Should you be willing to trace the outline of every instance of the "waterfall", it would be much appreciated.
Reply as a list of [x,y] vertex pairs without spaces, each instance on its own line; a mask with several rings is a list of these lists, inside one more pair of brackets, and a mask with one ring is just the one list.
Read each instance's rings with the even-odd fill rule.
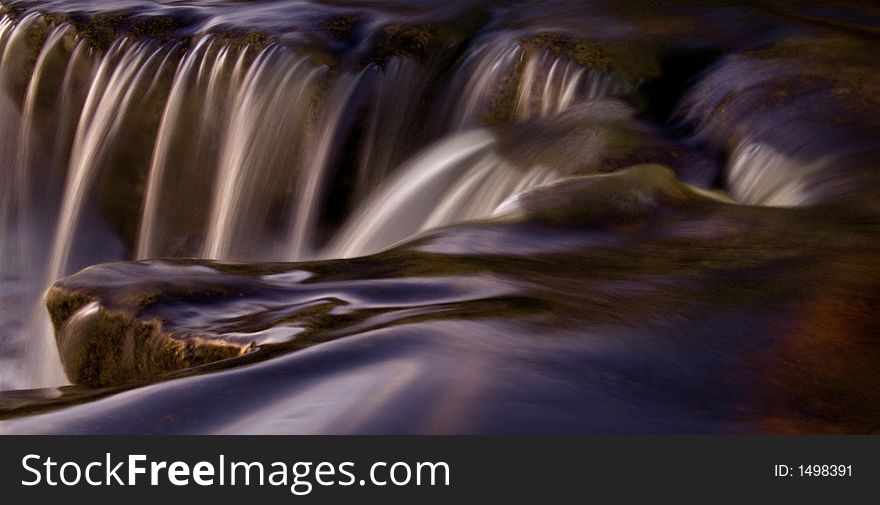
[[629,91],[629,85],[616,76],[598,70],[586,69],[566,57],[560,57],[545,49],[532,56],[525,65],[518,92],[516,109],[517,119],[522,120],[562,112],[579,99],[592,99],[618,95]]
[[514,36],[501,34],[476,45],[463,59],[450,83],[450,92],[442,106],[441,117],[448,131],[459,131],[507,120],[519,121],[561,112],[577,101],[620,95],[632,91],[632,85],[621,78],[604,71],[586,68],[567,57],[558,55],[547,49],[524,48]]
[[579,100],[595,99],[629,92],[630,86],[620,78],[601,71],[586,69],[564,56],[557,56],[548,50],[526,51],[514,39],[503,38],[479,46],[467,55],[453,81],[453,88],[458,94],[447,122],[449,131],[466,131],[432,146],[401,166],[398,176],[373,192],[373,197],[361,205],[347,224],[321,255],[326,258],[359,256],[374,253],[421,232],[463,221],[490,217],[500,204],[521,191],[556,180],[559,176],[552,168],[543,166],[516,167],[495,152],[495,139],[489,131],[472,128],[483,123],[502,87],[511,86],[515,89],[515,120],[521,121],[562,112]]
[[787,156],[768,145],[745,141],[736,147],[732,153],[727,178],[728,189],[735,200],[744,204],[788,207],[808,204],[812,200],[810,179],[832,164],[829,159],[819,159],[803,162]]
[[[47,38],[36,60],[32,76],[28,84],[22,108],[20,124],[17,135],[18,141],[15,166],[13,172],[14,179],[8,187],[17,189],[14,193],[9,194],[9,204],[17,206],[16,212],[21,222],[34,223],[35,216],[29,215],[37,210],[37,206],[31,203],[38,178],[51,178],[53,173],[40,170],[41,166],[46,160],[36,159],[42,152],[34,135],[45,125],[37,125],[37,107],[44,78],[49,66],[48,61],[71,28],[67,25],[62,25],[53,30]],[[23,235],[16,242],[20,242],[29,238]],[[36,177],[37,173],[44,177]]]
[[140,259],[159,256],[197,255],[204,237],[196,235],[207,223],[207,204],[216,166],[220,158],[218,146],[232,101],[232,95],[239,86],[249,54],[247,48],[239,50],[234,46],[219,43],[214,37],[203,37],[185,54],[178,65],[159,129],[150,164],[143,211],[135,256]]
[[[60,189],[59,179],[64,177],[58,163],[70,117],[65,114],[47,117],[46,105],[72,100],[73,91],[54,93],[53,75],[65,66],[70,67],[79,64],[79,46],[70,54],[64,54],[68,45],[77,45],[70,35],[70,26],[62,24],[49,31],[32,62],[22,56],[28,54],[30,41],[46,27],[38,15],[29,15],[16,24],[5,16],[0,23],[0,83],[10,94],[3,93],[0,103],[0,135],[4,139],[0,151],[0,163],[3,167],[3,192],[0,207],[0,239],[3,243],[0,255],[2,337],[0,343],[8,349],[23,345],[17,338],[19,334],[29,333],[33,336],[20,352],[24,359],[6,362],[6,356],[0,355],[0,388],[46,386],[64,383],[65,379],[45,309],[29,310],[40,297],[38,287],[45,282],[41,267],[45,262],[49,231],[54,224],[52,198]],[[70,72],[61,71],[67,81],[60,84],[63,88],[70,80]],[[29,79],[20,82],[21,75],[28,75]]]
[[[28,240],[38,240],[38,234],[25,234],[25,226],[29,230],[46,230],[45,216],[37,216],[40,206],[30,200],[36,197],[36,185],[41,184],[40,190],[54,193],[56,188],[53,179],[57,179],[51,157],[36,159],[40,153],[35,133],[47,131],[36,122],[39,93],[49,59],[56,51],[70,30],[68,25],[60,25],[49,34],[36,60],[33,73],[27,89],[22,109],[20,128],[18,134],[18,154],[15,169],[16,181],[9,186],[17,189],[18,205],[17,213],[18,221],[18,238],[12,239],[12,243],[18,245],[22,260],[33,262],[32,252],[42,249],[46,242],[42,241],[28,244]],[[29,384],[39,386],[61,384],[67,381],[60,366],[51,326],[45,311],[39,306],[30,317],[27,326],[33,333],[33,345],[27,350],[28,356],[19,375]],[[22,271],[37,274],[38,264],[21,265]],[[41,170],[43,164],[48,164],[49,170]],[[65,117],[57,123],[63,125]]]
[[235,98],[226,133],[223,139],[217,178],[203,256],[217,259],[260,259],[274,256],[262,253],[257,248],[276,249],[271,239],[278,234],[271,227],[271,220],[278,211],[275,199],[292,196],[296,179],[293,167],[302,164],[297,158],[302,150],[309,114],[310,94],[321,69],[312,67],[307,58],[291,54],[279,47],[270,47],[260,54],[244,78],[241,89]]
[[[0,343],[5,349],[23,347],[19,352],[23,358],[6,363],[7,356],[0,355],[0,388],[48,386],[65,383],[47,314],[41,305],[39,287],[45,283],[46,250],[50,247],[51,230],[54,226],[58,195],[62,191],[63,169],[60,159],[64,150],[63,139],[69,136],[71,117],[67,114],[54,115],[49,111],[56,104],[75,102],[75,91],[66,86],[73,80],[71,69],[79,65],[83,54],[68,25],[62,24],[49,31],[32,62],[23,56],[30,53],[30,43],[46,28],[41,16],[32,14],[15,23],[5,16],[0,23],[0,82],[5,92],[0,100],[0,135],[4,139],[0,151],[0,163],[3,169],[3,188],[0,206],[0,272],[2,337]],[[17,338],[20,333],[32,335],[26,344]],[[63,82],[57,82],[57,74],[63,75]],[[23,74],[29,77],[26,81],[19,80]]]
[[[68,272],[70,258],[84,210],[85,202],[107,152],[107,148],[134,104],[141,100],[148,100],[149,95],[156,91],[157,77],[167,62],[169,48],[156,46],[149,42],[134,43],[127,40],[120,40],[110,49],[99,65],[84,105],[73,144],[65,189],[47,271],[47,278],[50,282]],[[40,311],[32,326],[38,341],[45,347],[31,363],[35,368],[44,363],[57,361],[57,356],[50,360],[48,355],[55,349],[52,330],[44,311]],[[40,382],[55,382],[63,377],[55,371]]]
[[428,90],[430,74],[424,71],[417,62],[409,58],[393,57],[382,66],[371,65],[368,71],[374,81],[372,85],[369,120],[360,152],[356,186],[356,196],[362,199],[378,186],[412,151],[415,137],[420,133],[419,114],[423,112],[420,106]]
[[328,248],[324,257],[352,257],[374,253],[423,231],[467,220],[489,217],[499,204],[511,196],[533,186],[547,183],[557,178],[552,169],[540,166],[530,167],[525,171],[513,166],[494,152],[495,139],[488,131],[479,129],[457,135],[435,146],[406,164],[401,170],[401,175],[384,187],[355,214],[351,222],[344,228],[337,241]]
[[60,215],[48,270],[50,278],[57,278],[67,272],[71,252],[87,195],[108,152],[127,115],[134,112],[133,105],[149,100],[152,93],[156,92],[157,79],[166,66],[170,48],[163,46],[157,46],[150,42],[133,42],[122,38],[112,46],[99,64],[81,115],[73,145]]
[[0,431],[12,433],[708,433],[731,432],[855,433],[880,431],[880,362],[876,355],[880,300],[880,74],[876,73],[880,11],[852,2],[775,3],[530,1],[148,0],[0,0]]
[[341,79],[330,94],[324,117],[319,126],[317,138],[305,160],[302,180],[296,195],[297,204],[289,232],[286,236],[286,252],[283,258],[292,261],[307,259],[313,257],[315,246],[313,242],[317,216],[328,175],[329,163],[333,148],[337,146],[341,118],[360,78],[353,79]]
[[0,160],[3,186],[0,207],[2,295],[0,350],[0,389],[54,386],[65,383],[41,293],[56,280],[86,266],[105,261],[162,257],[200,257],[224,260],[281,261],[357,256],[375,252],[427,230],[465,220],[487,218],[502,201],[525,189],[557,179],[556,171],[546,166],[518,166],[499,154],[494,132],[484,126],[554,115],[582,100],[627,92],[627,84],[610,74],[583,67],[567,57],[521,45],[512,31],[488,42],[477,41],[446,69],[402,55],[337,66],[289,43],[255,44],[205,31],[185,40],[120,35],[104,46],[94,44],[71,26],[32,12],[20,18],[0,16]]
[[517,87],[516,72],[525,57],[524,49],[514,40],[505,39],[480,44],[466,56],[450,84],[451,91],[444,104],[443,111],[449,116],[443,121],[451,131],[460,131],[482,125],[498,105],[496,102],[508,92],[510,87]]

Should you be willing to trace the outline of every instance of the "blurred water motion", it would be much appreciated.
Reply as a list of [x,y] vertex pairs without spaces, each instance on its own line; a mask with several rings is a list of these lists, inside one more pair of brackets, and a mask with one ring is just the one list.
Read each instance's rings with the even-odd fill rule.
[[880,80],[875,56],[880,12],[869,6],[786,5],[584,2],[181,2],[4,1],[0,19],[0,282],[0,415],[4,432],[283,433],[549,433],[876,432],[880,426],[879,291]]

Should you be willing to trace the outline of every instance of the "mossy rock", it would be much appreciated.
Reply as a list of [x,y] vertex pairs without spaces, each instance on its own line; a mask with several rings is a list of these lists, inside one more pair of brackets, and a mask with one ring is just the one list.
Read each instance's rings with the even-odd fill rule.
[[105,13],[98,13],[90,16],[61,14],[44,10],[40,12],[44,19],[57,26],[64,23],[72,25],[81,37],[88,41],[94,47],[104,51],[114,41],[124,22],[130,14],[123,11],[117,11]]
[[441,22],[432,22],[412,25],[396,23],[385,25],[380,31],[376,39],[374,53],[369,61],[375,63],[381,63],[392,57],[408,57],[421,61],[433,60],[438,57],[442,58],[451,54],[461,45],[471,38],[476,32],[487,21],[487,15],[482,11],[477,10],[466,14],[457,19]]
[[334,36],[337,40],[347,40],[353,33],[356,27],[362,20],[362,16],[357,13],[346,13],[324,18],[319,21],[319,26]]
[[634,118],[635,110],[625,102],[619,99],[605,98],[576,103],[563,112],[547,117],[495,127],[493,131],[496,137],[497,153],[513,166],[525,169],[538,166],[547,167],[564,176],[592,174],[610,172],[637,164],[658,163],[672,167],[683,182],[708,187],[717,176],[718,168],[714,160],[692,147],[665,136],[659,131]]
[[14,4],[10,4],[3,2],[5,3],[0,3],[0,15],[5,15],[15,20],[21,17],[22,13],[24,12],[25,8],[19,5]]
[[5,87],[16,106],[20,108],[23,103],[27,89],[32,77],[35,64],[42,49],[44,43],[51,30],[54,26],[44,18],[40,17],[33,21],[19,40],[15,41],[17,45],[14,51],[8,51],[11,46],[7,41],[7,59],[3,62],[4,66],[10,70],[4,75],[5,79],[0,82],[0,86]]
[[512,71],[503,78],[502,82],[498,83],[498,91],[492,98],[483,122],[488,126],[510,123],[516,119],[517,102],[519,97],[523,74],[526,66],[525,58],[516,62]]
[[69,380],[76,384],[98,387],[151,380],[172,372],[242,355],[248,350],[248,346],[238,345],[221,340],[188,336],[181,338],[164,331],[160,320],[142,321],[125,312],[106,309],[82,293],[54,287],[47,294],[47,306],[56,331],[56,339],[62,363]]
[[238,48],[249,47],[258,51],[265,49],[271,43],[277,42],[278,39],[269,34],[257,31],[228,30],[222,27],[215,27],[208,32],[221,41],[223,45],[230,45]]
[[509,215],[547,224],[586,227],[606,227],[631,226],[637,223],[643,223],[665,208],[697,203],[707,198],[714,201],[720,200],[680,182],[670,168],[657,164],[635,165],[607,175],[571,177],[554,184],[539,187],[519,195],[514,211]]
[[64,292],[50,288],[46,298],[46,303],[50,319],[56,332],[60,331],[68,320],[78,311],[94,299],[88,295],[77,291]]
[[126,10],[119,10],[88,15],[66,15],[43,11],[42,14],[56,23],[66,22],[72,24],[83,37],[88,40],[95,48],[106,49],[118,36],[129,35],[135,38],[151,38],[161,42],[166,42],[172,40],[184,40],[188,38],[186,34],[187,23],[185,19],[164,15],[138,15]]
[[578,38],[556,33],[542,33],[520,40],[523,46],[530,49],[546,49],[561,57],[567,57],[585,67],[612,73],[632,83],[638,83],[658,77],[660,73],[660,61],[658,48],[648,43],[628,40],[591,40]]

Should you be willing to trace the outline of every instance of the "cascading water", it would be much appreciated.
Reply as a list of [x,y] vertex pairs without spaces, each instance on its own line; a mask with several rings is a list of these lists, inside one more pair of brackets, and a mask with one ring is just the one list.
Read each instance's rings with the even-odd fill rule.
[[517,119],[522,120],[562,112],[578,100],[599,98],[624,94],[632,88],[619,77],[601,71],[586,69],[565,57],[559,57],[546,50],[541,50],[526,62],[521,81],[517,98]]
[[[507,105],[512,120],[559,113],[577,100],[619,94],[626,86],[605,73],[582,68],[563,56],[521,47],[512,36],[468,51],[457,65],[450,87],[459,91],[428,104],[431,74],[412,58],[396,56],[357,70],[330,73],[328,67],[281,43],[259,47],[211,34],[200,35],[188,45],[121,36],[104,49],[95,47],[68,24],[53,25],[37,12],[17,20],[5,14],[0,23],[3,129],[3,163],[14,168],[4,171],[3,263],[11,273],[27,272],[28,279],[8,280],[13,273],[4,274],[4,297],[28,291],[24,305],[34,306],[32,320],[9,326],[4,346],[30,357],[9,357],[24,370],[3,375],[3,389],[64,384],[52,333],[39,292],[57,279],[87,265],[110,260],[172,256],[271,261],[355,256],[374,252],[427,229],[491,215],[496,206],[512,194],[555,178],[548,167],[515,167],[493,152],[492,133],[480,129],[427,146],[429,139],[495,122],[487,114]],[[353,158],[350,216],[336,225],[336,236],[328,235],[322,219],[333,177],[345,177]],[[440,128],[424,128],[420,117],[433,111],[452,111]],[[516,99],[505,105],[496,103],[503,92],[512,92]],[[39,54],[32,63],[20,58],[35,46]],[[126,189],[110,187],[123,179],[129,183]],[[419,147],[428,149],[402,164]],[[345,154],[354,145],[356,157]],[[498,81],[513,91],[500,90]]]
[[220,159],[219,144],[233,104],[233,93],[239,88],[251,56],[249,49],[221,43],[211,37],[204,37],[182,58],[177,68],[153,151],[145,193],[145,201],[137,243],[136,258],[197,255],[205,237],[197,234],[208,222],[207,210],[215,175],[215,168]]
[[[3,136],[8,142],[0,154],[7,167],[3,184],[3,201],[0,207],[0,235],[3,241],[3,250],[0,254],[0,270],[3,280],[3,343],[20,357],[5,360],[0,375],[0,387],[34,387],[64,384],[65,380],[46,313],[39,307],[40,287],[49,278],[58,278],[44,266],[56,259],[46,255],[45,251],[51,251],[51,229],[55,227],[55,216],[63,187],[64,157],[68,150],[63,139],[69,139],[75,119],[68,114],[54,116],[51,112],[56,106],[80,103],[74,76],[84,57],[84,49],[71,34],[71,27],[63,24],[49,31],[33,63],[19,57],[26,52],[35,31],[45,30],[45,25],[39,15],[29,15],[16,24],[5,18],[0,26],[3,58],[0,62],[0,78],[7,89],[24,89],[19,111],[13,101],[4,101]],[[15,351],[21,334],[33,336],[20,350]],[[16,80],[25,72],[31,77],[23,82]],[[62,75],[64,80],[52,82],[54,75]]]
[[555,179],[556,175],[551,168],[539,166],[519,169],[493,152],[495,140],[489,132],[481,130],[460,134],[433,147],[401,168],[401,175],[379,191],[357,214],[342,232],[337,242],[331,245],[325,253],[326,257],[355,257],[377,252],[423,231],[459,222],[490,216],[498,205],[512,195],[536,185],[547,183]]
[[369,120],[360,150],[356,186],[356,196],[362,200],[386,178],[413,149],[419,126],[420,105],[428,91],[430,75],[424,71],[416,61],[408,58],[394,57],[383,66],[371,65],[365,78],[373,78],[369,109]]
[[65,189],[48,272],[50,278],[56,278],[67,272],[86,198],[100,174],[100,170],[107,157],[112,156],[114,147],[118,149],[116,136],[123,130],[124,123],[135,113],[134,105],[157,99],[152,95],[163,92],[157,89],[160,77],[167,68],[170,48],[157,46],[149,42],[135,43],[122,39],[113,45],[99,63],[81,114],[73,144]]
[[622,95],[632,90],[632,86],[623,79],[605,71],[585,68],[565,56],[556,55],[546,49],[524,47],[514,36],[497,34],[488,42],[478,43],[461,62],[460,69],[451,79],[449,95],[443,103],[443,118],[440,122],[450,131],[459,131],[506,120],[524,120],[563,111],[576,101],[581,100]]
[[490,217],[500,203],[521,191],[556,180],[559,176],[552,167],[539,165],[518,166],[498,155],[493,134],[475,127],[485,123],[493,107],[500,107],[492,101],[505,91],[501,88],[510,87],[515,95],[512,112],[514,121],[522,121],[561,113],[579,101],[597,99],[624,94],[632,88],[622,79],[607,73],[582,67],[565,57],[555,56],[549,50],[527,51],[514,40],[501,37],[500,42],[478,46],[462,63],[462,70],[453,80],[453,88],[464,93],[451,108],[452,114],[446,121],[450,132],[469,131],[437,143],[400,167],[400,174],[375,192],[375,196],[362,205],[336,239],[324,252],[323,257],[351,257],[374,253],[421,232],[459,222]]
[[[303,149],[307,123],[303,118],[309,116],[310,94],[315,92],[312,86],[322,70],[312,67],[306,58],[285,54],[284,49],[271,47],[260,54],[244,78],[241,89],[234,98],[230,119],[223,141],[215,189],[203,255],[208,258],[260,259],[260,251],[254,247],[272,249],[271,237],[277,235],[277,230],[266,230],[274,213],[285,212],[278,205],[291,200],[296,171],[291,169],[303,163],[296,158]],[[263,118],[272,117],[268,124]]]
[[875,14],[856,6],[822,10],[823,22],[775,2],[771,10],[752,2],[704,6],[551,0],[528,2],[330,2],[321,0],[238,2],[0,0],[0,429],[11,432],[558,433],[868,432],[877,430],[880,365],[875,348],[878,298],[880,111]]
[[755,143],[744,142],[734,150],[727,178],[731,196],[740,202],[756,205],[783,206],[795,206],[809,204],[811,200],[809,179],[832,164],[826,159],[813,160],[808,163],[799,162],[784,155],[771,147]]
[[282,250],[283,258],[290,261],[307,259],[313,256],[315,248],[315,232],[317,215],[321,207],[322,201],[321,197],[325,192],[330,162],[334,153],[339,147],[343,115],[360,77],[350,78],[346,77],[338,80],[328,96],[325,115],[317,125],[317,137],[309,149],[304,161],[302,175],[295,197],[297,203],[286,235],[285,246]]

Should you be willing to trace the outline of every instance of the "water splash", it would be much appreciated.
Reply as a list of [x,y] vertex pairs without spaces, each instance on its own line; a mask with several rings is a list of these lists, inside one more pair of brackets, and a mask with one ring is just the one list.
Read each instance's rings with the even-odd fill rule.
[[756,142],[744,142],[737,146],[732,154],[726,179],[729,190],[735,200],[744,204],[789,207],[812,203],[813,197],[810,192],[810,179],[829,166],[829,160],[823,159],[802,162],[787,156],[768,145]]

